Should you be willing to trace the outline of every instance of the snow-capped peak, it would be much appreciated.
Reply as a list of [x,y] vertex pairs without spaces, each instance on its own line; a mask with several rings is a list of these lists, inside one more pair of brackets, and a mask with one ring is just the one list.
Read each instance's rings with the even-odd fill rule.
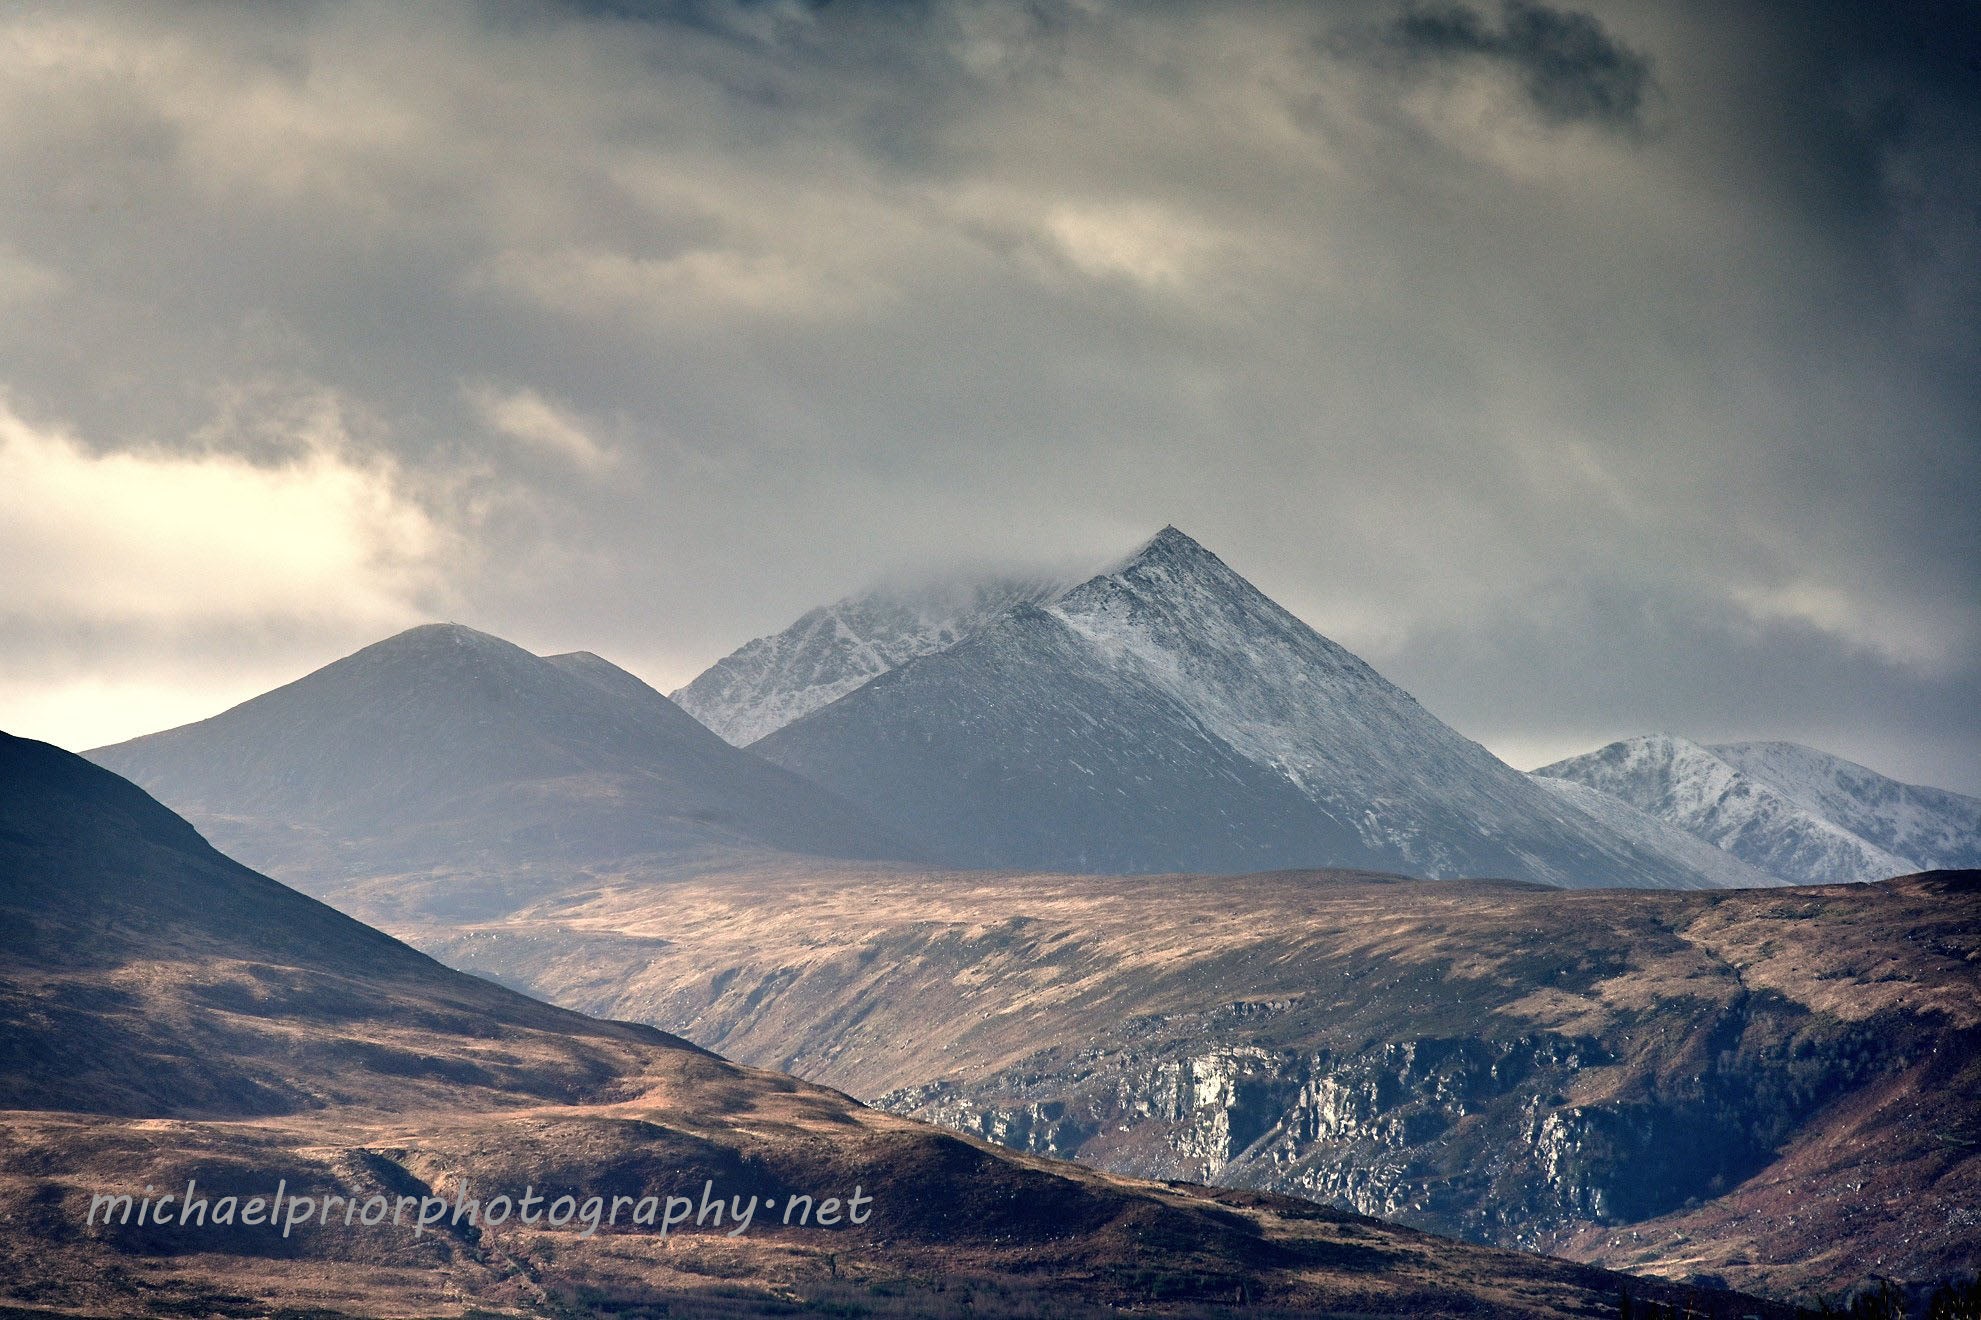
[[881,587],[809,611],[782,632],[755,639],[717,663],[671,697],[675,702],[734,745],[746,746],[908,661],[952,647],[1014,608],[1044,602],[1066,588],[1065,580],[1045,575],[1006,574]]
[[1251,759],[1273,766],[1302,786],[1337,778],[1343,768],[1327,748],[1340,745],[1344,717],[1353,721],[1358,742],[1371,733],[1410,737],[1404,730],[1426,717],[1416,703],[1352,654],[1308,627],[1189,536],[1170,526],[1112,572],[1094,577],[1044,608],[1114,663],[1133,666],[1197,715],[1211,730]]
[[1940,866],[1969,866],[1981,861],[1981,801],[1941,790],[1905,785],[1847,761],[1792,743],[1740,743],[1705,746],[1666,733],[1629,738],[1540,769],[1535,774],[1573,780],[1609,794],[1795,884],[1873,880]]
[[1981,799],[1931,787],[1901,782],[1838,756],[1792,742],[1770,741],[1715,744],[1708,750],[1743,773],[1765,784],[1798,806],[1885,850],[1916,862],[1920,869],[1981,867]]
[[1572,884],[1706,885],[1715,880],[1651,841],[1660,825],[1626,838],[1450,729],[1357,657],[1279,606],[1213,553],[1172,525],[1108,569],[1068,589],[1021,599],[947,648],[901,661],[880,681],[840,670],[845,692],[753,745],[766,756],[821,781],[940,847],[944,830],[968,835],[955,854],[967,864],[1071,866],[1113,869],[1364,863],[1424,875],[1504,875]]

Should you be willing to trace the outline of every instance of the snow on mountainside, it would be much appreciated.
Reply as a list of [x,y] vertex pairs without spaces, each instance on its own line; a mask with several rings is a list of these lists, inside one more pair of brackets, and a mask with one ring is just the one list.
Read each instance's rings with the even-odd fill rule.
[[735,746],[748,745],[909,660],[949,648],[1015,608],[1044,602],[1069,584],[1052,578],[1000,576],[982,580],[937,583],[910,588],[882,588],[810,611],[780,633],[752,640],[670,696],[677,704]]
[[1797,804],[1881,848],[1916,862],[1919,869],[1981,869],[1981,800],[1942,789],[1903,783],[1844,759],[1797,744],[1779,741],[1715,744],[1708,750]]
[[[1789,744],[1734,744],[1711,748],[1666,734],[1627,739],[1537,770],[1534,774],[1572,780],[1624,801],[1791,883],[1804,884],[1876,880],[1941,866],[1972,864],[1949,859],[1972,857],[1976,836],[1970,825],[1981,803],[1937,790],[1912,788],[1825,754]],[[1931,855],[1907,855],[1885,845],[1901,841],[1934,846]],[[1860,825],[1874,836],[1857,833],[1851,824]]]
[[1573,780],[1535,774],[1532,781],[1567,804],[1601,821],[1611,831],[1672,855],[1691,866],[1718,888],[1753,888],[1785,886],[1789,881],[1745,862],[1725,850],[1681,830],[1620,799]]
[[1007,612],[956,646],[907,661],[754,744],[752,749],[821,783],[949,858],[967,864],[1121,871],[1364,865],[1430,876],[1507,876],[1567,885],[1709,886],[1717,881],[1680,856],[1698,851],[1649,827],[1626,836],[1463,738],[1352,654],[1308,627],[1183,533],[1169,527],[1124,563],[1046,602]]

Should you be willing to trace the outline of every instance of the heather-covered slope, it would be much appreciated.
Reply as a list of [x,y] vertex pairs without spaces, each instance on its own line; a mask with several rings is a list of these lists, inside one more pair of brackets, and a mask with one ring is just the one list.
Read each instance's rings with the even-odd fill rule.
[[187,822],[119,776],[44,744],[0,735],[0,946],[5,962],[0,1011],[7,1068],[0,1070],[0,1108],[73,1110],[124,1116],[283,1113],[342,1103],[402,1106],[449,1102],[465,1087],[500,1091],[513,1103],[594,1096],[610,1091],[634,1054],[661,1046],[700,1053],[652,1029],[590,1020],[452,971],[394,939],[218,854]]
[[1613,1266],[1723,1275],[1777,1294],[1844,1287],[1872,1274],[1933,1280],[1981,1266],[1981,994],[1981,875],[1949,872],[1874,885],[1701,892],[1595,891],[1328,872],[1214,878],[892,873],[811,867],[676,884],[663,902],[631,882],[470,928],[407,932],[439,955],[588,1010],[639,1017],[740,1058],[793,1071],[996,1141],[1122,1171],[1281,1191],[1502,1245],[1552,1245]]

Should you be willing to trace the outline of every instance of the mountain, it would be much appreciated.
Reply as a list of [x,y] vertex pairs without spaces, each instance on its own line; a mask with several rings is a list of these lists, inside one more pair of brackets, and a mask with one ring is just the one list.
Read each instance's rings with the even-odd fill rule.
[[713,666],[670,697],[685,710],[736,746],[746,746],[905,662],[954,646],[1017,607],[1044,603],[1068,584],[1047,577],[991,577],[877,590],[809,611],[781,633],[753,640]]
[[[840,1093],[728,1062],[650,1028],[588,1019],[457,972],[227,859],[136,787],[63,751],[0,734],[0,1146],[0,1309],[12,1315],[552,1316],[870,1314],[1097,1317],[1106,1307],[1193,1316],[1221,1304],[1258,1302],[1274,1313],[1577,1316],[1607,1313],[1621,1294],[1704,1315],[1789,1317],[1788,1308],[1724,1292],[1685,1288],[1459,1243],[1272,1196],[1135,1182],[1008,1152],[856,1104]],[[669,1238],[654,1227],[662,1196],[687,1206]],[[734,1224],[694,1225],[720,1199]],[[657,1198],[644,1228],[637,1202]],[[202,1222],[178,1222],[196,1200]]]
[[566,1101],[604,1093],[640,1052],[704,1053],[652,1029],[586,1019],[446,968],[407,946],[218,853],[188,823],[127,780],[52,746],[0,734],[0,951],[5,951],[0,1029],[8,1066],[0,1074],[0,1110],[59,1110],[116,1116],[281,1114],[341,1103],[444,1104],[460,1086],[487,1085],[494,1074],[466,1067],[454,1038],[496,1040],[485,1061],[516,1100]]
[[684,881],[657,905],[649,888],[627,881],[591,893],[577,931],[556,902],[491,922],[409,932],[435,954],[588,1011],[634,1015],[736,1058],[792,1071],[901,1112],[1008,1145],[1141,1177],[1174,1177],[1295,1195],[1448,1234],[1677,1277],[1710,1273],[1776,1296],[1836,1292],[1875,1274],[1925,1284],[1981,1268],[1981,980],[1981,872],[1943,872],[1866,885],[1708,891],[1565,891],[1509,882],[1417,881],[1353,872],[1291,872],[1230,877],[901,874],[819,865]]
[[1533,775],[1531,780],[1567,805],[1601,822],[1608,831],[1674,858],[1702,876],[1713,888],[1750,888],[1778,886],[1789,882],[1783,878],[1762,870],[1707,841],[1687,833],[1621,799],[1570,779]]
[[1699,871],[1690,841],[1660,846],[1655,823],[1621,834],[1456,733],[1362,661],[1288,613],[1187,535],[1168,527],[1123,564],[1039,603],[1019,603],[949,647],[901,663],[752,744],[750,749],[837,792],[952,864],[1085,871],[1239,871],[1315,865],[1356,866],[1430,876],[1501,875],[1564,885],[1706,886],[1727,870]]
[[[639,679],[592,654],[537,657],[503,640],[456,625],[429,625],[405,631],[204,721],[88,752],[89,759],[132,779],[195,821],[226,849],[283,878],[323,894],[354,876],[488,873],[527,886],[531,867],[557,874],[632,858],[652,860],[762,850],[845,857],[902,857],[912,850],[850,805],[785,770],[730,746]],[[448,901],[476,902],[470,887],[456,885]]]
[[1539,769],[1535,774],[1573,781],[1607,794],[1683,830],[1793,884],[1874,880],[1918,871],[1981,866],[1981,801],[1943,790],[1903,784],[1848,761],[1796,744],[1777,742],[1734,743],[1704,746],[1665,734],[1628,739]]
[[1936,788],[1902,783],[1844,759],[1793,743],[1769,741],[1715,744],[1708,750],[1746,775],[1770,787],[1796,805],[1914,864],[1912,870],[1981,868],[1981,799]]

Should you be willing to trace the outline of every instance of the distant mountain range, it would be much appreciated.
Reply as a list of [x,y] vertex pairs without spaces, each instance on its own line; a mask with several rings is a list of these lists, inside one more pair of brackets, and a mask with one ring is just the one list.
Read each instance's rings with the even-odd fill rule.
[[1788,742],[1749,742],[1704,746],[1666,734],[1628,739],[1542,768],[1534,773],[1597,790],[1684,831],[1784,881],[1797,885],[1865,881],[1927,870],[1981,867],[1981,800],[1944,790],[1901,783],[1844,759]]
[[[961,865],[1080,871],[1249,871],[1330,863],[1428,876],[1499,875],[1566,885],[1714,886],[1769,883],[1769,878],[1644,818],[1621,830],[1570,797],[1537,784],[1441,722],[1358,658],[1292,616],[1186,534],[1169,527],[1120,565],[1056,593],[1023,592],[1000,614],[981,609],[937,626],[922,615],[859,600],[801,618],[786,634],[752,643],[682,693],[712,726],[760,728],[770,710],[799,711],[819,692],[848,689],[752,744],[750,749],[847,797],[942,859]],[[720,705],[725,682],[753,660],[812,653],[824,619],[913,620],[911,645],[887,630],[833,652],[836,667],[759,666],[742,705]],[[908,654],[885,672],[864,678],[879,653]],[[925,649],[919,638],[957,637],[946,649]]]
[[[348,877],[461,873],[528,878],[631,860],[660,863],[754,851],[860,858],[914,858],[917,851],[851,805],[799,776],[732,747],[631,674],[587,652],[539,658],[505,641],[456,625],[429,625],[403,632],[205,721],[89,752],[90,760],[133,779],[189,817],[228,852],[318,893],[331,892]],[[460,888],[450,902],[499,901],[480,889]]]
[[1506,877],[1571,887],[1744,888],[1974,865],[1981,856],[1981,802],[1907,786],[1809,750],[1761,743],[1706,749],[1672,739],[1635,740],[1524,775],[1449,727],[1353,654],[1310,628],[1181,531],[1168,527],[1126,559],[1082,581],[1010,576],[865,594],[816,611],[724,658],[670,699],[590,653],[543,657],[457,624],[415,627],[211,719],[86,754],[148,788],[249,864],[386,921],[397,907],[468,916],[509,909],[585,875],[688,870],[773,855],[1092,873],[1238,872],[1340,865],[1424,877]]

